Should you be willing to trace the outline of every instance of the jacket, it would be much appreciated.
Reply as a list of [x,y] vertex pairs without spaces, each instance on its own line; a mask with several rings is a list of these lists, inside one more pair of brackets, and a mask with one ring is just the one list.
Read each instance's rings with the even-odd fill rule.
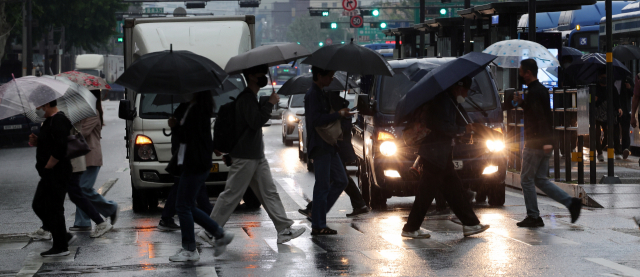
[[101,147],[101,133],[102,125],[99,116],[95,116],[84,119],[80,121],[81,125],[81,129],[77,130],[82,133],[91,151],[85,156],[86,166],[103,166],[103,157]]
[[195,104],[191,108],[186,116],[184,124],[180,127],[179,138],[179,142],[186,144],[186,148],[182,168],[183,172],[194,174],[198,174],[209,171],[212,167],[213,141],[211,130],[211,111],[206,111],[201,105]]
[[[598,108],[602,106],[608,99],[608,94],[606,88],[606,86],[602,87],[604,86],[597,85],[596,88],[596,95],[597,99],[595,103],[595,107]],[[615,114],[614,120],[617,119],[618,115],[618,109],[621,109],[621,105],[620,96],[616,87],[614,85],[612,88],[613,100],[614,116]],[[602,107],[606,109],[609,107]]]
[[59,161],[53,169],[59,173],[71,174],[72,169],[70,161],[66,156],[67,154],[67,138],[69,135],[72,128],[72,124],[63,112],[58,112],[53,116],[46,119],[43,123],[41,127],[36,150],[36,168],[42,177],[42,171],[52,156]]
[[528,85],[528,89],[525,93],[521,107],[523,108],[524,118],[524,132],[525,148],[536,149],[542,150],[544,145],[553,145],[553,119],[550,104],[549,90],[537,80]]
[[273,104],[266,102],[263,105],[258,102],[256,94],[247,87],[244,91],[239,94],[236,103],[236,124],[235,128],[238,141],[230,153],[231,158],[250,159],[262,159],[265,157],[264,152],[264,145],[262,127],[267,123],[270,118]]
[[[337,149],[323,140],[317,132],[315,128],[318,126],[322,126],[341,119],[339,112],[330,113],[331,108],[328,100],[321,89],[314,83],[305,95],[305,119],[307,131],[307,149],[309,154],[318,153],[336,153]],[[317,147],[321,149],[314,149]],[[311,155],[310,158],[314,158]]]

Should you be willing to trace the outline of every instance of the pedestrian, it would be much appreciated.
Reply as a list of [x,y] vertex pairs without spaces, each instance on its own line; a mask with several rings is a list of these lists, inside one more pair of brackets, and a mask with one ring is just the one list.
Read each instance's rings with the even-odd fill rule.
[[[54,100],[36,109],[44,111],[45,120],[41,126],[39,140],[34,134],[30,134],[30,143],[36,146],[36,169],[41,179],[38,183],[32,204],[33,210],[43,223],[43,227],[35,233],[46,237],[47,230],[53,239],[53,247],[47,251],[40,253],[42,257],[63,256],[69,255],[68,245],[74,241],[76,237],[66,231],[64,212],[64,202],[67,189],[72,173],[72,167],[70,161],[67,157],[67,138],[72,128],[72,124],[63,113],[58,111],[57,101]],[[35,93],[31,97],[37,97]]]
[[176,198],[176,212],[179,216],[182,239],[182,249],[168,259],[172,261],[199,261],[199,254],[196,248],[194,229],[194,221],[215,237],[214,250],[214,256],[219,256],[226,250],[226,246],[233,240],[233,233],[226,232],[217,222],[213,220],[204,212],[195,206],[196,197],[203,188],[212,167],[213,141],[211,130],[211,120],[214,110],[213,97],[211,91],[202,91],[194,95],[181,120],[174,123],[180,125],[179,132],[172,135],[177,135],[180,143],[176,158],[181,173]]
[[[162,231],[173,231],[180,230],[180,226],[176,224],[173,218],[176,213],[176,197],[180,181],[180,176],[174,176],[174,182],[168,195],[162,213],[160,221],[157,228]],[[176,109],[175,109],[173,117],[170,118],[168,123],[171,128],[171,152],[173,155],[177,155],[180,145],[179,137],[180,127],[181,127],[177,122],[181,121],[186,111],[190,104],[191,101],[180,103]],[[205,183],[203,183],[196,198],[197,208],[208,214],[212,213],[213,205],[210,203]]]
[[403,228],[401,236],[415,238],[429,238],[430,234],[420,229],[429,208],[435,197],[437,190],[441,193],[451,209],[463,225],[463,236],[469,236],[486,231],[490,226],[486,224],[481,224],[473,210],[466,190],[454,167],[453,160],[453,145],[464,144],[467,139],[465,139],[474,129],[473,125],[466,123],[466,113],[461,105],[465,100],[472,83],[471,77],[464,77],[426,104],[429,107],[423,110],[427,112],[422,120],[425,127],[431,131],[420,145],[418,152],[421,162],[422,172],[415,200],[407,221]]
[[619,99],[620,103],[620,107],[622,110],[622,116],[619,117],[618,122],[620,131],[620,136],[621,140],[619,149],[616,149],[618,152],[615,159],[627,159],[631,152],[630,153],[631,134],[630,136],[631,116],[631,106],[632,98],[634,90],[632,81],[630,78],[626,78],[622,80]]
[[[243,70],[243,74],[247,83],[247,88],[239,94],[235,103],[235,112],[236,118],[235,135],[237,142],[229,154],[231,164],[225,188],[218,198],[210,217],[224,226],[245,193],[248,187],[252,189],[259,201],[265,208],[277,231],[277,243],[283,243],[298,237],[304,233],[305,228],[292,228],[293,222],[287,216],[271,174],[269,165],[264,153],[264,145],[262,127],[270,118],[271,109],[279,102],[279,97],[276,93],[272,93],[268,101],[260,104],[257,99],[258,90],[267,85],[268,81],[266,75],[268,71],[268,65],[261,65]],[[210,243],[211,235],[202,230],[197,236]]]
[[[357,158],[351,141],[351,135],[352,117],[343,117],[341,120],[341,124],[343,139],[338,141],[338,155],[343,163],[345,174],[347,171],[347,164],[355,162]],[[349,197],[353,211],[345,216],[349,217],[353,217],[370,212],[370,208],[366,204],[358,187],[352,178],[347,175],[348,183],[344,191]],[[340,110],[349,106],[349,102],[340,96],[338,91],[328,93],[330,100],[330,102],[334,110]],[[302,214],[312,219],[313,201],[310,201],[305,209],[299,209],[299,213]]]
[[[600,162],[604,162],[605,159],[603,155],[603,148],[608,145],[607,139],[608,135],[607,108],[608,110],[607,75],[605,71],[600,71],[598,75],[596,90],[595,104],[596,112],[596,148],[598,154],[597,157]],[[614,111],[616,111],[614,119],[614,147],[616,154],[622,154],[618,152],[620,147],[620,131],[617,122],[619,117],[621,117],[623,113],[620,104],[618,89],[614,86],[612,89]],[[602,136],[601,129],[604,135]],[[610,145],[609,148],[613,148]],[[601,135],[602,139],[600,139]]]
[[[113,201],[106,200],[103,196],[94,189],[94,186],[100,169],[103,164],[101,144],[101,132],[104,125],[102,103],[100,90],[92,90],[91,93],[97,98],[96,107],[99,115],[80,120],[78,129],[82,134],[91,150],[88,154],[84,156],[86,169],[79,179],[79,187],[84,197],[88,200],[98,213],[105,217],[110,217],[109,225],[113,225],[117,222],[118,214],[118,205]],[[72,231],[78,231],[91,230],[91,224],[90,219],[96,216],[89,217],[83,208],[77,206],[76,211],[74,226],[68,229]],[[101,228],[96,227],[96,230],[105,230],[106,225]]]
[[313,83],[305,96],[305,116],[307,132],[307,146],[309,158],[314,164],[315,183],[313,193],[312,226],[312,235],[334,235],[338,232],[326,226],[326,215],[348,185],[346,171],[338,153],[338,145],[325,140],[318,129],[335,123],[343,118],[352,116],[347,107],[336,111],[331,107],[328,95],[322,89],[331,84],[335,71],[322,69],[316,66],[312,67]]
[[514,95],[512,103],[514,107],[523,107],[524,117],[524,139],[525,143],[522,155],[521,183],[527,212],[527,217],[516,225],[520,227],[543,227],[544,223],[539,214],[537,203],[537,196],[536,187],[551,198],[567,207],[571,215],[571,223],[576,223],[581,211],[582,201],[578,198],[573,198],[553,183],[549,181],[548,176],[549,159],[553,150],[553,120],[550,105],[549,91],[537,79],[538,67],[535,60],[531,59],[522,60],[519,70],[519,75],[529,89],[524,96]]

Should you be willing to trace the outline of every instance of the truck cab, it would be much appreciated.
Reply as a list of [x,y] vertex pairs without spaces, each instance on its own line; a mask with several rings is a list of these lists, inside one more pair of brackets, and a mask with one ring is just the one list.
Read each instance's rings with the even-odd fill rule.
[[[125,68],[147,53],[169,50],[171,46],[175,50],[187,50],[210,59],[224,68],[231,57],[246,52],[254,47],[254,15],[241,16],[181,17],[171,18],[144,18],[126,19],[124,28]],[[126,120],[126,134],[125,138],[130,170],[134,212],[142,212],[157,206],[159,197],[164,197],[174,182],[174,177],[165,170],[172,156],[170,130],[167,120],[178,106],[184,100],[176,96],[153,94],[140,94],[127,88],[126,99],[120,102],[119,117]],[[244,78],[239,74],[229,76],[214,98],[216,107],[220,107],[238,95],[246,86]],[[206,182],[207,186],[225,186],[229,169],[224,163],[221,156],[213,154],[213,166]],[[212,132],[216,118],[212,118]]]
[[[395,73],[394,77],[382,76],[364,76],[361,85],[361,93],[357,99],[357,108],[360,112],[352,130],[352,143],[358,159],[358,184],[367,203],[374,208],[384,207],[388,198],[395,196],[416,196],[418,181],[411,177],[409,170],[417,157],[416,153],[418,149],[406,146],[402,138],[403,124],[395,124],[394,119],[397,103],[416,83],[409,80],[402,72],[405,68],[417,62],[433,63],[441,65],[456,58],[425,58],[388,61]],[[471,144],[454,146],[453,160],[456,169],[463,182],[469,185],[470,189],[477,192],[476,200],[479,202],[489,198],[489,204],[499,206],[504,204],[505,198],[506,156],[504,152],[504,137],[500,135],[496,140],[476,140]],[[473,121],[484,125],[504,135],[503,114],[495,82],[488,69],[474,76],[469,97],[479,105],[479,110],[464,102],[463,106]]]
[[105,78],[104,68],[105,60],[104,56],[100,54],[83,54],[76,57],[75,70],[84,73],[103,78]]

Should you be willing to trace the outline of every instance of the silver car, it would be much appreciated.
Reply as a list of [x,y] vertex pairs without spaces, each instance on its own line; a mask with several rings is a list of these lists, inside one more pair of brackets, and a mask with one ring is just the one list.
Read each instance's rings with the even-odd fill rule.
[[[278,105],[274,105],[274,107],[272,111],[271,112],[271,119],[280,119],[283,112],[286,108],[282,108],[287,103],[289,96],[286,96],[280,95],[280,100]],[[281,87],[281,85],[274,85],[273,87],[273,89],[271,85],[261,88],[258,92],[258,96],[257,94],[258,99],[263,96],[270,96],[274,89],[276,93],[277,93]]]
[[283,143],[287,146],[292,146],[294,141],[298,141],[298,132],[297,128],[301,118],[296,114],[301,111],[304,112],[304,94],[298,94],[290,96],[288,101],[286,110],[282,114],[282,135]]

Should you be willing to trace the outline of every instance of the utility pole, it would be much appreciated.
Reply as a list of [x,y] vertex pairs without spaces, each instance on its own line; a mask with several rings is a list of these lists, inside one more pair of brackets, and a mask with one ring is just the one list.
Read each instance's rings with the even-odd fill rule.
[[537,31],[536,24],[536,0],[529,0],[528,11],[529,9],[529,22],[528,26],[529,30],[528,37],[530,41],[536,42],[536,29]]
[[27,33],[26,44],[27,51],[26,58],[26,76],[33,75],[33,59],[32,36],[32,0],[26,0],[26,11],[27,15],[26,20],[27,25],[26,29]]
[[[425,41],[425,31],[419,31],[419,46],[418,56],[420,57],[424,57]],[[425,18],[426,14],[425,13],[426,5],[425,0],[420,0],[419,7],[419,17],[420,15],[419,23],[422,24],[425,22]]]
[[26,4],[27,3],[23,2],[22,11],[22,18],[23,22],[22,33],[22,56],[21,60],[22,64],[22,75],[20,76],[26,76],[27,68],[27,32],[26,15],[27,17],[26,8]]
[[[464,54],[470,53],[472,51],[471,46],[471,20],[466,18],[464,18],[464,34],[465,38],[464,45]],[[471,7],[470,0],[465,0],[464,3],[464,7],[465,9],[469,9]]]
[[607,152],[608,156],[608,174],[601,179],[600,183],[607,184],[620,184],[621,180],[615,175],[614,168],[614,139],[614,118],[616,115],[614,114],[613,97],[613,73],[612,38],[612,0],[606,0],[605,4],[606,14],[606,64],[607,84],[607,96],[609,100],[607,103],[607,122],[608,128],[606,136],[607,136],[608,146]]

